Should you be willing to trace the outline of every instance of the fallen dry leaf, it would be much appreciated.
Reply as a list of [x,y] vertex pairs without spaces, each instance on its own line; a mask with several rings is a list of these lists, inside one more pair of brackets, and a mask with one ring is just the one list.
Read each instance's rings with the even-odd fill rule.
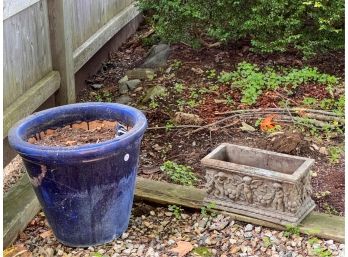
[[233,254],[234,254],[240,251],[241,248],[238,246],[233,245],[230,249],[230,253]]
[[48,230],[46,231],[41,233],[40,236],[40,237],[44,238],[44,239],[49,237],[53,234],[52,230]]
[[3,252],[3,256],[6,257],[32,257],[32,253],[21,244],[18,244],[4,250]]
[[192,251],[193,247],[193,246],[190,242],[182,241],[178,241],[177,243],[177,247],[171,249],[171,250],[169,251],[178,253],[178,257],[182,257],[184,256],[191,251]]

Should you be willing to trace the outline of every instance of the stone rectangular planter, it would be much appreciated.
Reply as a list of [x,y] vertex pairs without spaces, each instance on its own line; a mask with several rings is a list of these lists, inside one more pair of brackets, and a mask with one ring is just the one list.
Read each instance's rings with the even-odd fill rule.
[[242,146],[225,143],[219,146],[204,158],[201,161],[206,170],[206,183],[207,196],[204,201],[207,203],[214,202],[218,209],[253,217],[284,225],[290,224],[295,225],[299,224],[304,217],[314,209],[315,205],[310,196],[311,192],[310,177],[310,167],[315,163],[313,159],[289,155]]

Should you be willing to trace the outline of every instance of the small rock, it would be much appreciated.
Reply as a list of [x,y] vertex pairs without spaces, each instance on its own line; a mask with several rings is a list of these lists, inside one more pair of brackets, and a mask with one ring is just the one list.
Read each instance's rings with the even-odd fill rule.
[[230,218],[228,217],[219,217],[220,215],[217,217],[219,218],[214,219],[212,223],[209,228],[211,230],[215,230],[220,231],[227,227],[230,222]]
[[244,122],[242,122],[242,127],[239,128],[243,131],[252,132],[256,131],[256,129],[248,124]]
[[94,89],[99,89],[103,87],[105,85],[103,84],[91,84],[90,86]]
[[139,79],[132,79],[134,80],[130,80],[126,82],[127,87],[128,85],[129,90],[134,90],[138,87],[141,82]]
[[230,249],[230,253],[233,254],[234,254],[240,251],[240,247],[238,246],[232,246]]
[[127,84],[125,83],[121,83],[120,85],[119,83],[118,90],[119,88],[119,93],[122,95],[126,94],[129,90]]
[[246,232],[244,233],[244,237],[247,239],[251,239],[253,235],[251,231]]
[[165,212],[165,214],[167,217],[171,217],[172,216],[172,212]]
[[328,155],[328,151],[327,151],[326,147],[320,147],[319,152],[320,153],[324,155]]
[[289,251],[291,252],[287,252],[283,253],[284,252],[279,253],[279,257],[293,257],[293,252]]
[[145,245],[143,244],[141,244],[138,249],[137,252],[137,256],[142,256],[143,254],[144,248],[145,250]]
[[123,239],[124,239],[128,238],[129,234],[129,233],[124,232],[121,237]]
[[325,244],[328,245],[333,245],[334,243],[334,241],[332,240],[329,240],[325,241]]
[[153,257],[155,254],[155,252],[153,248],[151,247],[149,247],[145,255],[145,257]]
[[150,211],[150,215],[153,216],[155,215],[155,212],[154,211]]
[[141,67],[146,68],[157,68],[165,65],[169,55],[170,51],[170,46],[166,44],[158,44],[160,45],[155,45],[150,49],[144,62],[141,66]]
[[143,80],[141,79],[146,79],[151,80],[154,78],[155,74],[154,70],[145,68],[136,68],[132,70],[128,70],[126,73],[126,77],[127,76],[129,80],[138,79]]
[[176,112],[174,117],[174,121],[176,124],[185,125],[200,125],[205,121],[197,115],[195,114],[186,113],[182,112]]
[[209,219],[205,217],[203,218],[199,221],[198,226],[201,228],[205,228],[209,220],[207,220]]
[[94,97],[98,95],[96,92],[92,91],[88,94],[92,97]]
[[247,224],[244,229],[244,231],[252,231],[253,229],[253,225],[251,224]]
[[145,96],[142,101],[144,102],[144,103],[154,99],[157,97],[165,95],[165,94],[167,90],[165,87],[158,85],[157,85],[148,89]]
[[127,75],[125,76],[118,81],[119,84],[123,84],[127,82],[128,80],[128,76]]
[[184,219],[184,220],[189,218],[189,215],[187,214],[181,214],[181,218]]
[[137,87],[134,91],[134,92],[138,92],[142,90],[144,88],[142,87]]
[[130,99],[132,98],[126,95],[123,95],[119,97],[114,101],[117,103],[123,104],[127,104],[131,102],[132,99]]
[[98,249],[98,253],[103,254],[106,252],[104,249],[100,249],[99,251]]
[[329,244],[328,248],[333,251],[337,251],[338,250],[336,245],[334,244],[330,245]]
[[130,248],[126,249],[122,252],[125,254],[129,255],[131,253],[132,249],[128,249]]
[[168,245],[172,245],[175,244],[175,240],[169,239],[167,243]]
[[260,227],[255,227],[255,231],[256,233],[260,233],[261,231],[261,227],[259,226]]
[[319,151],[320,149],[320,147],[315,144],[313,144],[309,147],[316,151]]
[[54,249],[50,248],[48,248],[45,250],[46,256],[47,257],[53,257],[54,255]]
[[322,246],[318,243],[314,243],[312,246],[314,250],[315,249],[320,248]]

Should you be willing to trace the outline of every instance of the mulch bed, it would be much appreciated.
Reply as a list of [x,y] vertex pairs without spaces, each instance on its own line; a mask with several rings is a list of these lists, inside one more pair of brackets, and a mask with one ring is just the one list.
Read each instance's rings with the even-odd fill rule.
[[[320,71],[343,77],[344,71],[344,57],[343,52],[338,52],[321,55],[309,60],[305,61],[293,53],[289,53],[262,55],[251,52],[249,43],[241,41],[236,43],[214,48],[195,50],[183,44],[172,45],[167,67],[160,70],[154,80],[142,82],[139,90],[128,94],[134,100],[129,104],[144,110],[149,121],[149,127],[164,126],[173,119],[174,113],[179,110],[178,100],[188,100],[191,92],[190,88],[197,90],[207,85],[212,85],[216,84],[216,79],[207,79],[206,72],[214,68],[218,74],[221,70],[230,71],[234,69],[238,63],[244,61],[256,64],[260,67],[271,66],[279,66],[300,68],[304,66],[317,67]],[[149,130],[145,134],[141,150],[141,162],[139,172],[141,176],[158,180],[171,180],[158,168],[166,160],[171,160],[181,164],[192,166],[199,179],[198,187],[203,187],[205,182],[203,169],[199,160],[224,141],[258,148],[278,151],[272,148],[270,135],[257,130],[253,132],[242,132],[239,128],[243,120],[250,125],[254,125],[255,120],[236,119],[230,121],[235,124],[227,129],[210,131],[206,130],[187,136],[188,129],[175,129],[167,130],[163,129]],[[343,146],[344,139],[342,135],[332,139],[322,141],[310,136],[300,128],[295,128],[286,124],[281,124],[283,130],[293,132],[300,135],[301,143],[294,150],[288,153],[312,158],[316,161],[312,171],[317,175],[312,178],[313,192],[312,196],[317,205],[317,210],[324,212],[344,215],[344,153],[338,163],[333,163],[329,160],[329,156],[318,151],[320,147]],[[275,108],[280,107],[280,101],[288,99],[289,107],[298,106],[305,97],[314,97],[319,100],[330,97],[324,86],[313,83],[298,87],[291,96],[284,97],[285,93],[280,89],[276,91],[266,91],[262,93],[255,104],[248,106],[241,103],[241,93],[237,90],[231,90],[227,85],[221,85],[215,93],[201,95],[197,107],[184,106],[181,111],[198,115],[204,119],[205,124],[221,119],[216,113],[237,109],[258,108]],[[109,97],[101,100],[108,101],[115,101],[120,95],[118,89],[118,80],[122,78],[127,70],[139,66],[150,47],[142,45],[140,38],[150,29],[146,24],[141,26],[136,34],[105,62],[101,70],[87,81],[87,85],[97,83],[105,84],[102,89],[96,90],[89,87],[80,92],[78,98],[80,102],[96,101],[96,96],[105,94]],[[152,109],[141,101],[147,88],[155,85],[161,85],[166,87],[168,96],[156,100],[158,106]],[[185,87],[180,96],[173,88],[174,83],[183,83],[191,88]],[[222,95],[228,95],[233,102],[229,104],[219,101]],[[335,100],[342,93],[342,89],[335,89]],[[330,192],[322,197],[321,192]],[[169,67],[173,70],[169,72],[165,71]]]

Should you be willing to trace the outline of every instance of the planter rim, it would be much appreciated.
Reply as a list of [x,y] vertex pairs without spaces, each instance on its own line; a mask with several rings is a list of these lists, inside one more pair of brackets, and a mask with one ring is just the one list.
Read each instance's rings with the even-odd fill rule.
[[[110,151],[123,147],[127,147],[128,144],[142,136],[147,126],[147,121],[145,115],[139,110],[133,107],[116,103],[86,102],[88,103],[78,103],[65,105],[52,108],[32,114],[17,122],[10,130],[8,134],[8,139],[11,145],[20,155],[40,157],[43,159],[48,159],[55,160],[63,158],[73,159],[73,157],[99,159],[103,154],[110,155]],[[47,115],[58,114],[64,111],[71,111],[80,109],[81,108],[87,109],[92,108],[98,109],[107,108],[116,112],[124,110],[127,111],[127,115],[131,116],[134,122],[132,129],[126,133],[116,138],[98,143],[86,144],[80,146],[70,147],[46,146],[42,146],[29,143],[24,139],[27,130],[32,126],[28,125],[35,120],[45,117]]]
[[[246,175],[254,176],[278,180],[281,181],[287,180],[286,181],[295,183],[305,175],[306,170],[314,164],[314,160],[310,158],[303,157],[274,152],[266,150],[233,144],[227,143],[222,143],[211,152],[202,159],[201,158],[201,162],[205,167],[223,170],[226,172],[233,170],[233,172],[242,173]],[[293,159],[302,160],[303,162],[292,174],[288,174],[277,171],[272,170],[268,170],[252,166],[245,165],[232,163],[214,159],[212,159],[212,155],[213,156],[227,146],[232,146],[247,150],[257,149],[260,152],[268,154],[276,154],[279,156],[292,158]]]

